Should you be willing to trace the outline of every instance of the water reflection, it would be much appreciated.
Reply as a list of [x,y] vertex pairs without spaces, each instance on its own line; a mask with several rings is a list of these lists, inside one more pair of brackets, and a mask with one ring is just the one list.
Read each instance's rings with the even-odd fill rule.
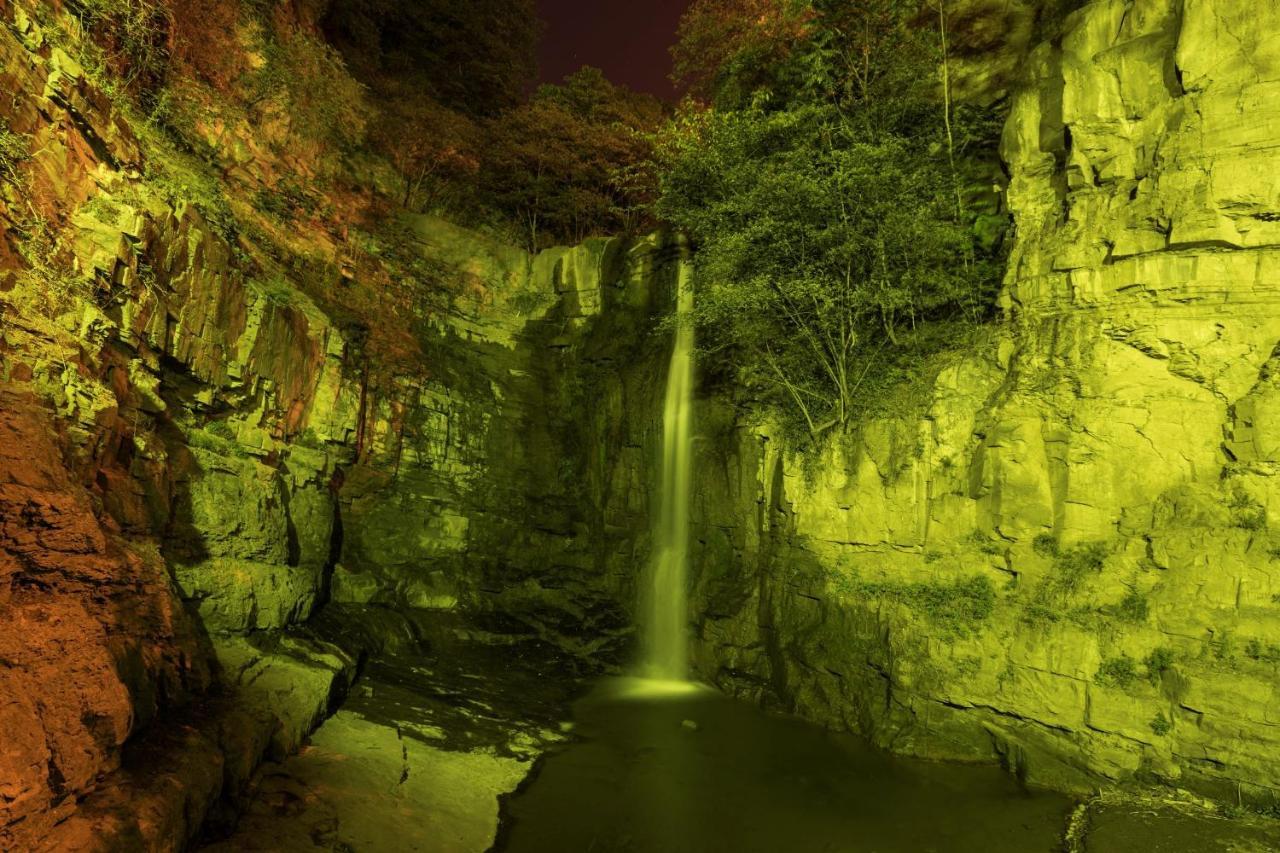
[[707,690],[673,692],[668,685],[609,681],[576,707],[582,740],[547,758],[537,778],[507,802],[507,827],[497,849],[519,853],[566,853],[573,851],[648,853],[855,851],[862,853],[964,853],[1033,853],[1057,850],[1071,802],[1058,795],[1027,792],[998,768],[945,765],[895,759],[851,737],[836,736],[794,720],[773,718]]

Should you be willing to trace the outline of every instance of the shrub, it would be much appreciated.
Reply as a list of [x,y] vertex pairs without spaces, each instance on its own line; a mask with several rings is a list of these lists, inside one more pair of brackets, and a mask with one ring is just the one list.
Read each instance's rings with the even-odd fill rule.
[[1167,647],[1158,647],[1150,652],[1144,660],[1148,680],[1154,685],[1159,683],[1164,673],[1171,669],[1175,656],[1173,650]]
[[291,131],[299,139],[343,152],[352,150],[363,141],[368,113],[365,103],[364,87],[350,76],[340,55],[327,44],[307,33],[280,33],[267,40],[265,47],[266,62],[248,80],[253,104],[269,104],[282,109],[288,118]]
[[77,0],[76,9],[82,25],[94,38],[98,49],[87,51],[81,58],[86,69],[109,93],[153,96],[163,82],[169,61],[169,47],[174,24],[173,14],[165,3],[154,0]]
[[151,133],[148,140],[151,144],[150,155],[144,164],[144,178],[149,187],[173,206],[189,204],[195,207],[213,229],[223,237],[230,237],[235,231],[235,220],[219,177],[207,163],[179,148],[170,137],[161,133]]
[[1082,544],[1058,553],[1055,559],[1055,575],[1053,579],[1053,586],[1067,596],[1076,592],[1083,583],[1086,576],[1101,571],[1108,553],[1104,543],[1095,542]]
[[1236,640],[1228,631],[1214,632],[1214,634],[1208,641],[1209,650],[1214,658],[1219,661],[1228,664],[1234,662],[1237,656]]
[[729,358],[741,381],[777,402],[782,412],[801,418],[812,435],[846,424],[866,408],[859,400],[876,381],[866,377],[914,347],[914,333],[926,325],[974,322],[989,313],[1000,266],[987,258],[975,258],[968,223],[956,213],[947,166],[917,137],[870,133],[826,102],[777,111],[764,106],[685,118],[657,148],[664,171],[658,213],[699,240],[697,321],[711,349]]
[[229,441],[234,441],[236,437],[235,432],[227,421],[218,419],[210,422],[205,427],[206,432]]
[[1246,642],[1244,652],[1246,656],[1255,661],[1269,663],[1280,663],[1280,646],[1272,644],[1265,644],[1256,638],[1251,638]]
[[1022,621],[1032,625],[1040,625],[1059,622],[1062,614],[1059,608],[1051,607],[1039,602],[1033,602],[1028,604],[1022,614]]
[[1228,501],[1228,506],[1231,511],[1234,525],[1242,529],[1253,531],[1259,531],[1265,529],[1267,525],[1266,509],[1243,489],[1237,486],[1232,493]]
[[1149,613],[1149,605],[1146,597],[1136,589],[1130,589],[1117,607],[1117,616],[1126,622],[1141,623],[1147,620]]
[[1041,533],[1036,536],[1032,542],[1033,551],[1040,556],[1049,557],[1057,557],[1059,553],[1059,543],[1057,537],[1050,533]]
[[981,530],[975,529],[969,535],[968,539],[981,553],[992,555],[1000,554],[1002,552],[998,543],[988,535]]
[[1134,683],[1138,677],[1137,663],[1125,653],[1119,656],[1110,658],[1103,661],[1095,677],[1097,683],[1107,686],[1122,688],[1126,688]]
[[996,591],[989,578],[983,575],[947,582],[904,584],[878,583],[852,583],[848,590],[858,597],[881,598],[898,602],[945,628],[949,633],[966,634],[992,615],[996,599]]
[[26,136],[14,132],[4,123],[0,120],[0,181],[6,182],[17,185],[20,181],[19,167],[30,155]]
[[1151,729],[1157,736],[1166,736],[1171,730],[1172,726],[1171,722],[1162,712],[1158,712],[1149,723]]
[[868,418],[888,387],[918,373],[921,364],[991,316],[1004,262],[999,245],[1005,223],[991,189],[1002,107],[954,110],[948,85],[938,92],[936,72],[946,50],[935,28],[916,24],[912,4],[891,0],[795,4],[762,0],[702,0],[692,6],[681,25],[675,55],[676,74],[716,107],[687,104],[657,140],[661,179],[657,213],[699,243],[696,321],[709,355],[762,403],[812,436]]
[[649,132],[661,122],[664,110],[657,100],[610,83],[599,70],[585,67],[558,84],[541,86],[527,103],[486,123],[486,148],[480,163],[479,182],[485,197],[523,227],[528,248],[535,250],[550,240],[579,241],[590,235],[631,230],[648,220],[643,211],[656,189],[656,178],[648,167],[654,147]]
[[316,195],[292,180],[284,179],[272,188],[262,188],[254,194],[254,206],[258,210],[284,222],[292,221],[299,216],[314,216],[320,208]]

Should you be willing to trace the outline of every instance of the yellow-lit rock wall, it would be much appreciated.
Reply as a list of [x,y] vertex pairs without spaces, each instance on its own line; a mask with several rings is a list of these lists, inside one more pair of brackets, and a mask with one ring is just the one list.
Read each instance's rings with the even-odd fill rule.
[[[768,427],[725,426],[727,438],[703,445],[699,666],[724,688],[868,734],[895,748],[924,755],[1001,759],[1034,782],[1085,789],[1113,780],[1159,781],[1229,799],[1273,803],[1280,787],[1280,577],[1276,351],[1280,334],[1280,4],[1247,0],[1099,0],[1070,15],[1061,39],[1032,49],[1002,139],[1017,232],[1003,298],[1006,317],[986,345],[942,368],[922,416],[868,422],[853,437],[828,440],[817,461],[790,454]],[[723,421],[709,403],[702,423]]]

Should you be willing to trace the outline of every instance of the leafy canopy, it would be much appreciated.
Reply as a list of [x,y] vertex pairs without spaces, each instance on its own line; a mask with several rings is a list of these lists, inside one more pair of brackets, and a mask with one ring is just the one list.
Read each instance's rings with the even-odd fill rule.
[[646,205],[652,200],[651,135],[664,118],[664,107],[655,99],[610,83],[598,69],[585,67],[557,85],[542,85],[528,102],[490,121],[481,184],[484,193],[524,226],[526,241],[531,249],[539,248],[547,239],[578,241],[592,234],[634,230],[644,220]]
[[[937,33],[921,25],[921,7],[893,0],[870,0],[858,4],[769,0],[706,0],[695,5],[682,31],[687,36],[697,16],[736,7],[764,31],[724,50],[718,67],[700,69],[697,86],[710,86],[711,110],[689,102],[661,134],[657,149],[661,170],[658,216],[689,233],[698,244],[698,303],[694,318],[711,359],[765,399],[801,419],[811,435],[850,420],[880,371],[907,358],[942,325],[976,321],[989,313],[1000,268],[992,246],[975,241],[975,207],[964,158],[993,142],[987,135],[994,123],[961,118],[939,92],[943,55]],[[779,21],[790,22],[792,38],[784,45],[774,43]]]

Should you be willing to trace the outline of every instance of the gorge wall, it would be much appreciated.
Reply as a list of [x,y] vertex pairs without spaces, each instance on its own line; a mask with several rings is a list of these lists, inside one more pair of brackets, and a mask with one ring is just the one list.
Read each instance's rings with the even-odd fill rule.
[[1016,235],[1003,301],[1007,316],[984,345],[943,365],[919,411],[864,423],[854,435],[829,439],[817,459],[792,454],[768,426],[744,426],[714,400],[703,406],[698,475],[697,668],[721,688],[873,738],[894,749],[927,756],[1000,761],[1032,781],[1079,791],[1123,780],[1158,781],[1235,802],[1273,806],[1280,783],[1276,666],[1280,659],[1280,587],[1277,580],[1276,355],[1280,337],[1280,189],[1273,178],[1280,121],[1280,5],[1239,0],[1098,0],[1067,17],[1062,39],[1031,49],[1002,140]]
[[[291,230],[253,218],[240,199],[298,166],[258,151],[252,126],[204,128],[230,160],[210,179],[248,226],[233,229],[156,177],[156,161],[195,182],[180,155],[157,149],[26,3],[0,0],[0,84],[18,96],[0,105],[4,126],[28,140],[22,180],[0,176],[0,724],[17,735],[0,742],[0,847],[103,848],[120,839],[176,848],[243,792],[260,758],[290,752],[339,701],[368,649],[307,626],[316,612],[361,608],[465,613],[478,633],[536,635],[599,663],[625,660],[638,575],[648,556],[668,341],[654,326],[671,305],[679,248],[668,238],[602,239],[532,255],[429,217],[399,217],[392,235],[303,224]],[[694,671],[723,690],[924,756],[1001,761],[1032,782],[1081,791],[1118,781],[1163,782],[1235,802],[1274,804],[1280,777],[1276,666],[1280,665],[1280,579],[1275,579],[1280,341],[1280,188],[1274,180],[1280,94],[1280,5],[1239,0],[1095,0],[1067,18],[1061,38],[1000,62],[1021,68],[1003,144],[1016,231],[1001,321],[943,364],[918,407],[799,452],[774,428],[710,393],[698,401],[694,511]],[[51,232],[67,238],[47,257],[22,251]]]
[[[606,380],[646,338],[674,283],[676,248],[663,238],[607,239],[531,255],[428,216],[400,218],[379,234],[272,221],[243,206],[243,195],[300,166],[256,151],[253,126],[207,128],[235,163],[214,174],[156,140],[77,60],[75,17],[48,7],[0,1],[0,83],[16,95],[0,109],[6,139],[22,139],[22,154],[4,159],[0,202],[0,596],[0,847],[14,849],[177,849],[246,791],[258,761],[290,752],[340,701],[369,646],[302,627],[321,607],[466,612],[482,632],[543,637],[593,659],[616,660],[630,633],[628,609],[614,595],[633,581],[607,576],[637,563],[617,549],[644,545],[612,531],[587,497],[603,490],[588,431],[661,394],[661,376],[639,382],[630,401]],[[236,228],[193,199],[208,182],[232,209]],[[644,435],[608,451],[639,459],[657,448]],[[624,499],[633,519],[648,517],[639,484]]]

